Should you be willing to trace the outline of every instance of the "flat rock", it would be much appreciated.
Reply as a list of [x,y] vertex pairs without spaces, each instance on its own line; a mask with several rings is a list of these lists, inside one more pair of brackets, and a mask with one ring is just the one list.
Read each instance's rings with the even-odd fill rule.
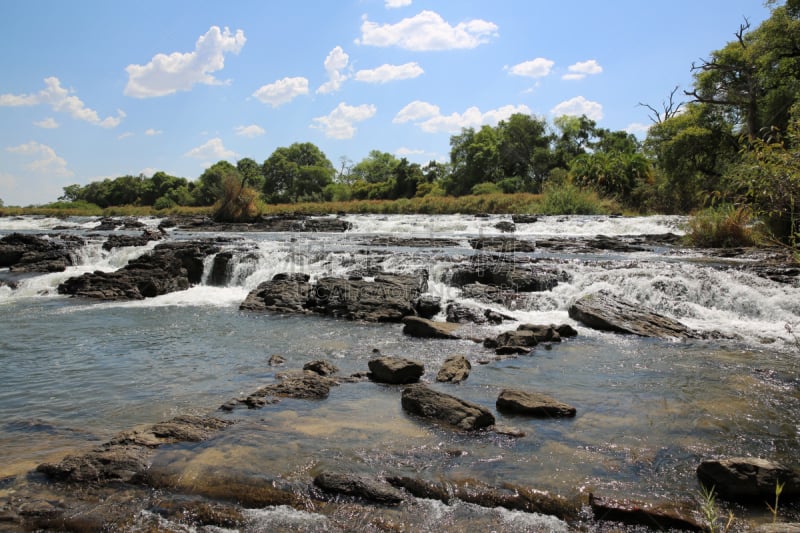
[[431,320],[415,316],[407,316],[402,319],[404,326],[403,333],[410,336],[421,338],[450,339],[459,339],[458,335],[453,333],[459,326],[456,324],[448,322],[435,322]]
[[424,372],[424,365],[420,362],[398,357],[384,356],[370,360],[368,364],[370,371],[370,377],[373,381],[392,384],[405,384],[417,382]]
[[706,531],[706,527],[693,518],[689,510],[666,506],[661,506],[626,500],[614,500],[600,497],[590,494],[590,504],[596,521],[622,522],[629,525],[642,526],[657,530]]
[[471,363],[462,355],[454,355],[446,359],[438,373],[436,379],[438,382],[459,383],[467,379],[471,370]]
[[251,291],[240,306],[240,310],[257,311],[269,311],[281,313],[305,313],[307,304],[312,288],[309,282],[309,274],[287,273],[276,274],[271,280],[259,284],[257,288]]
[[505,413],[523,415],[544,418],[574,417],[576,414],[576,408],[540,393],[522,391],[514,389],[504,389],[500,394],[496,402],[496,407],[498,411]]
[[601,330],[632,334],[648,337],[673,338],[692,338],[698,336],[679,321],[648,310],[636,303],[613,295],[605,291],[600,291],[579,298],[569,309],[569,316],[591,328]]
[[484,407],[453,396],[436,391],[424,385],[419,384],[406,387],[402,393],[401,404],[404,410],[413,414],[448,424],[467,431],[477,430],[491,426],[495,423],[495,418],[489,410]]
[[338,493],[361,498],[371,501],[395,506],[404,500],[404,494],[386,481],[374,479],[363,475],[338,472],[323,472],[314,477],[314,485],[328,492]]
[[734,501],[761,505],[765,501],[770,502],[774,501],[777,482],[785,483],[781,496],[781,501],[794,500],[800,498],[800,475],[796,472],[781,464],[766,459],[747,457],[735,457],[724,459],[703,461],[697,468],[697,474],[701,483],[707,487],[713,487],[716,493],[722,498]]

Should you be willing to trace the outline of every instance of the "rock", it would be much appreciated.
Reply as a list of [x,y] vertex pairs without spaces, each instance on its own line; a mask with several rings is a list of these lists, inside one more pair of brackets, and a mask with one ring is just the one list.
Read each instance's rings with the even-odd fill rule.
[[512,237],[493,237],[489,238],[477,238],[469,239],[470,246],[474,249],[479,250],[504,253],[531,253],[535,251],[535,245],[533,242]]
[[369,360],[368,365],[371,373],[370,377],[373,381],[392,384],[405,384],[417,382],[424,372],[424,365],[418,362],[403,358],[387,356]]
[[467,379],[471,370],[471,364],[463,355],[455,355],[446,359],[438,373],[436,379],[439,382],[459,383]]
[[458,339],[459,337],[452,332],[460,326],[447,322],[436,322],[426,319],[414,316],[407,316],[402,319],[404,326],[403,333],[414,337],[423,338],[450,339]]
[[430,295],[422,295],[417,300],[414,307],[418,315],[423,318],[431,319],[441,311],[441,297]]
[[61,272],[74,264],[71,253],[76,247],[84,244],[84,240],[68,236],[58,236],[46,239],[38,236],[18,233],[12,233],[0,239],[0,268],[8,267],[11,272]]
[[113,234],[108,237],[102,248],[108,251],[112,250],[116,248],[132,246],[145,246],[149,241],[160,240],[163,238],[163,234],[159,230],[145,229],[142,234],[138,236],[122,235]]
[[753,529],[754,533],[800,533],[800,523],[772,523],[768,524],[762,524]]
[[287,377],[277,382],[261,388],[240,402],[252,407],[260,407],[268,403],[265,399],[272,397],[278,398],[311,399],[321,400],[327,398],[332,387],[338,384],[335,380],[322,376],[313,372],[306,372],[301,375]]
[[405,476],[391,476],[386,479],[393,486],[404,489],[417,498],[432,499],[440,501],[449,504],[451,497],[446,483],[430,481],[419,478],[413,478]]
[[172,444],[180,442],[201,442],[206,440],[214,433],[229,426],[232,422],[213,417],[208,417],[188,415],[182,415],[167,421],[158,423],[144,430],[135,430],[122,432],[108,442],[108,446],[127,446],[134,445],[155,448],[165,444]]
[[760,505],[764,502],[774,502],[776,485],[777,481],[785,484],[781,496],[781,501],[788,501],[800,498],[800,474],[778,463],[764,459],[747,457],[734,457],[725,459],[704,461],[697,467],[697,474],[700,481],[706,487],[713,487],[716,493],[722,498],[733,501]]
[[579,504],[557,495],[552,495],[547,492],[511,484],[505,484],[501,487],[495,487],[477,480],[468,479],[454,482],[450,487],[454,497],[466,502],[489,508],[501,507],[511,510],[543,514],[557,517],[568,522],[577,520],[580,509]]
[[512,214],[512,220],[515,224],[519,224],[534,223],[538,221],[538,215]]
[[620,501],[603,498],[590,494],[590,503],[595,519],[599,521],[619,522],[636,526],[644,526],[650,529],[663,530],[698,531],[707,531],[706,527],[693,518],[689,510],[666,506],[657,506],[649,504],[624,500]]
[[569,309],[569,316],[585,325],[594,329],[632,334],[649,337],[672,338],[693,338],[697,335],[678,321],[645,309],[633,302],[615,296],[605,291],[599,291],[579,298]]
[[367,242],[371,246],[399,247],[428,248],[451,248],[460,246],[459,240],[439,238],[425,238],[419,237],[407,238],[388,236],[374,237]]
[[282,356],[280,355],[274,354],[272,355],[271,355],[268,361],[268,365],[271,366],[278,366],[282,365],[286,363],[286,359]]
[[515,232],[516,228],[515,223],[508,221],[499,221],[493,226],[497,229],[504,233],[511,233]]
[[388,483],[357,474],[333,472],[323,472],[314,477],[314,485],[328,492],[344,494],[383,504],[394,505],[401,503],[404,499],[404,494]]
[[233,257],[233,251],[224,251],[215,255],[210,272],[208,283],[213,286],[224,286],[227,284],[230,277],[230,264]]
[[577,336],[578,332],[571,326],[567,324],[562,324],[554,327],[561,338],[567,338]]
[[495,423],[495,419],[489,410],[481,406],[431,389],[421,384],[406,387],[402,393],[401,404],[404,410],[412,414],[428,418],[454,426],[460,429],[470,431],[477,430],[491,426]]
[[496,402],[496,406],[497,410],[504,413],[546,418],[574,417],[577,409],[543,394],[532,392],[527,392],[514,389],[503,389]]
[[553,269],[540,267],[526,262],[510,261],[484,254],[472,257],[469,263],[455,266],[451,270],[448,282],[455,287],[462,287],[472,284],[478,283],[502,289],[523,292],[541,292],[551,290],[561,281],[566,281],[570,278],[564,271],[560,272]]
[[518,326],[518,331],[530,331],[535,337],[537,342],[561,342],[561,337],[560,335],[554,326],[550,325],[522,324]]
[[307,274],[293,273],[282,273],[274,276],[270,281],[262,282],[257,288],[250,292],[240,306],[240,310],[259,311],[269,311],[283,313],[305,313],[312,287]]
[[446,310],[446,321],[448,322],[461,324],[466,323],[482,324],[486,323],[487,319],[482,310],[476,307],[463,305],[455,302],[447,303]]
[[495,348],[497,355],[506,355],[518,353],[529,353],[539,342],[537,336],[534,332],[526,330],[518,330],[514,331],[507,331],[500,334],[491,342],[484,341],[484,346],[488,348]]
[[322,360],[307,363],[303,367],[303,371],[310,371],[315,373],[321,376],[329,376],[338,373],[339,369],[332,363]]

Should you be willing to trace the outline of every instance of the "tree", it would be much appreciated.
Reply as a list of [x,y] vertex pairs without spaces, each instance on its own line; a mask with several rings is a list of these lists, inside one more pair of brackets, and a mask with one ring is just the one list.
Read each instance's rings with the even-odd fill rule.
[[297,202],[301,200],[317,200],[322,199],[325,187],[332,182],[336,171],[332,164],[321,150],[315,145],[311,143],[295,143],[288,147],[280,147],[263,163],[262,170],[264,181],[263,192],[268,201],[275,203],[284,202]]
[[474,186],[483,182],[489,182],[494,183],[503,178],[503,171],[500,165],[500,149],[499,136],[497,130],[485,124],[477,133],[473,128],[464,128],[460,135],[451,136],[450,142],[451,148],[450,152],[452,171],[450,177],[445,183],[446,193],[458,196],[470,193]]
[[0,200],[0,208],[3,207],[4,207],[4,203],[1,197]]
[[394,175],[394,185],[393,198],[411,198],[415,196],[417,192],[418,185],[424,182],[425,178],[422,172],[420,165],[416,163],[411,163],[405,158],[401,158],[398,164],[395,168]]
[[262,171],[262,167],[254,160],[250,158],[245,158],[238,160],[236,166],[242,176],[245,185],[260,191],[263,190],[264,184],[264,177]]
[[681,108],[685,105],[685,102],[675,102],[675,96],[680,86],[675,86],[666,101],[662,101],[662,108],[660,111],[651,105],[641,102],[637,105],[648,108],[650,112],[649,117],[654,124],[658,124],[680,113]]
[[224,196],[226,179],[234,179],[240,183],[242,182],[242,177],[237,168],[227,161],[221,160],[206,169],[198,179],[197,184],[193,192],[194,199],[197,205],[207,206],[212,205]]
[[393,176],[395,169],[400,162],[393,154],[377,150],[373,150],[369,152],[368,156],[351,168],[350,173],[354,181],[362,181],[366,183],[379,183],[388,182]]
[[499,136],[499,157],[503,175],[500,181],[511,180],[518,180],[521,189],[539,192],[544,181],[553,165],[554,161],[550,147],[554,137],[548,130],[546,120],[523,114],[515,114],[498,124],[497,129]]

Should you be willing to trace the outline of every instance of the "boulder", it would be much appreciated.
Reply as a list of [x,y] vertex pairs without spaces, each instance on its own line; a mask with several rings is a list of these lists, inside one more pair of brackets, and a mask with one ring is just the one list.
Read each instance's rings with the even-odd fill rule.
[[697,335],[678,321],[643,308],[638,304],[613,295],[606,291],[599,291],[579,298],[569,309],[569,316],[589,327],[594,329],[639,335],[649,337],[672,338],[693,338]]
[[515,224],[512,221],[500,221],[495,224],[494,227],[504,233],[511,233],[515,232],[516,228]]
[[402,319],[404,326],[403,333],[410,336],[421,338],[452,339],[460,338],[452,332],[460,326],[447,322],[436,322],[424,318],[413,316],[407,316]]
[[590,505],[596,521],[603,521],[618,522],[635,526],[644,526],[650,529],[662,530],[699,531],[707,531],[706,527],[693,518],[690,510],[673,506],[657,505],[626,500],[614,500],[600,497],[590,494]]
[[519,224],[534,223],[538,221],[538,215],[514,214],[512,216],[512,220],[515,224]]
[[482,309],[478,307],[464,305],[454,302],[449,302],[446,308],[446,321],[461,324],[466,323],[483,324],[487,323],[495,324],[499,324],[506,320],[514,320],[514,318],[490,309]]
[[539,342],[535,333],[527,330],[518,330],[514,331],[507,331],[500,334],[494,339],[487,339],[483,342],[485,347],[494,349],[498,355],[522,354],[530,352]]
[[471,363],[463,355],[454,355],[446,359],[438,373],[436,379],[438,382],[459,383],[467,379],[471,370]]
[[134,246],[145,246],[149,241],[160,240],[164,237],[160,231],[147,228],[143,231],[141,235],[138,236],[111,234],[101,248],[108,251],[112,250],[116,248]]
[[74,264],[71,253],[76,247],[85,244],[82,239],[66,235],[49,238],[43,238],[35,235],[12,233],[0,239],[0,268],[8,267],[11,272],[61,272]]
[[418,315],[423,318],[431,319],[441,311],[441,297],[430,295],[422,295],[417,300],[414,307]]
[[364,475],[338,472],[323,472],[314,477],[314,485],[328,492],[348,495],[383,504],[396,505],[404,501],[404,494],[384,480],[373,479]]
[[703,461],[697,468],[697,474],[700,481],[706,487],[713,487],[716,493],[722,498],[733,501],[760,505],[764,502],[774,502],[776,486],[778,482],[785,484],[780,497],[782,501],[794,500],[800,498],[800,474],[783,465],[766,459],[747,457],[734,457],[724,459]]
[[368,364],[370,371],[370,377],[373,381],[391,384],[405,384],[417,382],[424,372],[424,364],[407,359],[398,357],[385,356],[370,360]]
[[487,251],[505,253],[531,253],[535,251],[535,242],[510,237],[493,237],[487,238],[481,237],[477,238],[469,239],[469,244],[473,249]]
[[522,391],[514,389],[504,389],[500,394],[496,402],[496,406],[497,410],[504,413],[530,416],[544,418],[574,417],[577,410],[573,407],[540,393]]
[[308,274],[292,273],[283,273],[275,275],[270,281],[263,282],[255,289],[250,292],[240,306],[240,310],[259,311],[269,311],[283,313],[307,313],[306,307],[312,290]]
[[303,366],[303,371],[310,371],[315,373],[321,376],[330,376],[335,374],[339,372],[339,370],[336,366],[331,363],[327,361],[320,360],[307,363]]
[[495,422],[495,418],[489,410],[484,407],[453,396],[436,391],[424,385],[416,384],[405,388],[402,394],[401,401],[402,408],[407,412],[453,426],[463,430],[472,431],[492,426]]
[[561,281],[568,279],[566,274],[552,269],[539,267],[526,263],[504,261],[490,256],[481,255],[473,257],[469,263],[451,268],[449,283],[456,287],[463,287],[467,285],[478,283],[503,289],[521,292],[541,292],[551,290]]
[[517,331],[528,331],[532,333],[537,342],[561,342],[562,339],[555,326],[550,325],[520,324]]

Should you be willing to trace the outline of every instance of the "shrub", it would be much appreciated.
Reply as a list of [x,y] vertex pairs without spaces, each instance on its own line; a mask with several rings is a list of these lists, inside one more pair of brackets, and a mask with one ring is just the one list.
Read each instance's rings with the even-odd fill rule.
[[500,188],[496,183],[488,182],[482,182],[472,187],[471,192],[472,195],[498,194],[503,192]]
[[561,185],[556,186],[554,185],[546,186],[543,195],[540,207],[541,214],[552,215],[562,215],[571,214],[584,215],[603,214],[608,212],[608,209],[604,206],[596,192],[582,189],[570,182],[566,182]]
[[215,206],[214,219],[218,221],[227,222],[246,222],[254,219],[259,213],[258,199],[260,194],[253,188],[247,186],[234,176],[225,176],[222,185],[222,195]]
[[686,239],[687,243],[693,246],[711,248],[728,248],[744,246],[752,246],[756,244],[758,232],[754,228],[753,220],[750,209],[746,207],[736,207],[732,205],[720,205],[702,210],[691,217],[687,224],[687,230]]

